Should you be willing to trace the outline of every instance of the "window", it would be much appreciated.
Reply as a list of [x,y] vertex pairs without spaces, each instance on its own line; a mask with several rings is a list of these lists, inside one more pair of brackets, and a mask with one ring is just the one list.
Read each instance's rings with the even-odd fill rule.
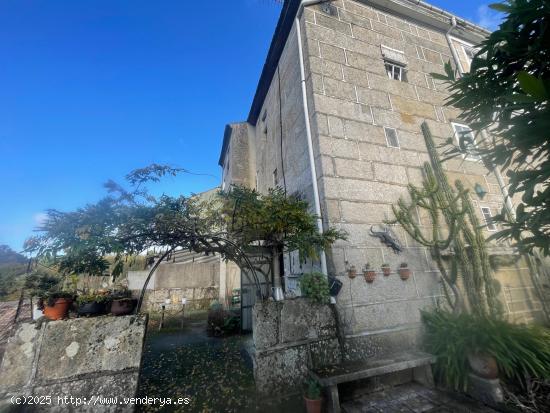
[[476,51],[473,47],[465,46],[467,45],[462,45],[462,47],[464,51],[464,53],[468,61],[468,64],[471,65],[471,63],[476,53]]
[[452,123],[452,125],[457,142],[460,149],[464,154],[465,159],[470,160],[476,161],[482,159],[476,152],[476,146],[475,137],[473,131],[466,125],[456,123]]
[[388,148],[389,147],[399,148],[400,147],[396,129],[387,127],[384,127],[385,136],[386,138]]
[[495,231],[498,229],[497,228],[493,220],[493,219],[490,208],[486,207],[481,207],[481,210],[483,215],[487,230],[490,231]]
[[386,62],[385,65],[387,74],[390,79],[401,81],[405,82],[406,80],[405,68],[402,66],[394,64],[395,63]]

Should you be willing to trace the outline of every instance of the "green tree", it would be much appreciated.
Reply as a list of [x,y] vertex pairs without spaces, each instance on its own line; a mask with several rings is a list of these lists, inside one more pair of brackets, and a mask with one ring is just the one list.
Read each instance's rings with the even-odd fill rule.
[[[450,63],[446,65],[447,76],[434,74],[435,77],[449,82],[452,94],[446,103],[462,110],[464,118],[476,132],[477,150],[489,168],[501,168],[509,176],[509,194],[522,194],[521,201],[516,205],[515,214],[501,213],[496,219],[502,223],[503,229],[490,238],[495,239],[511,239],[522,251],[529,252],[538,248],[546,256],[550,255],[550,112],[549,104],[550,88],[550,2],[546,0],[509,0],[505,3],[495,4],[490,7],[506,14],[501,25],[482,42],[472,61],[470,72],[459,77],[452,69]],[[449,156],[455,156],[460,152],[456,147],[448,151]]]
[[[202,200],[194,196],[188,197],[152,196],[145,187],[148,182],[156,182],[165,175],[175,175],[185,171],[155,164],[148,167],[135,170],[126,176],[128,189],[110,180],[106,185],[109,195],[97,202],[69,212],[49,210],[39,230],[40,234],[27,240],[25,245],[27,251],[54,263],[62,274],[78,274],[101,275],[109,273],[114,277],[121,275],[128,263],[128,258],[153,249],[165,250],[177,247],[187,248],[196,252],[217,252],[227,259],[239,260],[239,254],[227,244],[219,243],[222,238],[243,249],[253,244],[279,251],[286,249],[300,251],[301,256],[314,257],[319,249],[327,247],[343,234],[331,228],[321,235],[316,231],[315,216],[311,214],[307,203],[295,197],[286,197],[281,190],[273,190],[265,195],[237,186],[213,201]],[[271,258],[276,259],[281,254],[274,254]]]

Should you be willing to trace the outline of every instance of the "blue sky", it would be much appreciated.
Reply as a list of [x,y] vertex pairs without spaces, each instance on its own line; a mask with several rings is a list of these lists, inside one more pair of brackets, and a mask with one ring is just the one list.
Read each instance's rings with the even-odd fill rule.
[[[98,199],[104,194],[102,183],[111,177],[118,181],[130,170],[155,162],[174,165],[209,175],[201,176],[186,175],[165,182],[159,189],[171,194],[198,192],[216,186],[219,181],[218,157],[225,123],[246,119],[280,9],[274,0],[200,1],[160,0],[0,0],[0,206],[0,244],[7,243],[18,251],[47,208],[69,210]],[[431,0],[431,3],[486,26],[494,26],[495,18],[482,1]]]

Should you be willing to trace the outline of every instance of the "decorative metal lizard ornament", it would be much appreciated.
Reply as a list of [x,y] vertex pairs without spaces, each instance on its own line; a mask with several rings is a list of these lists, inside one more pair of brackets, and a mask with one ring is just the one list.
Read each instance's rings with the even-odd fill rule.
[[371,226],[370,230],[371,236],[379,238],[382,243],[389,247],[393,249],[394,253],[398,254],[404,250],[400,242],[390,228],[386,226],[383,227],[381,231],[375,231],[373,228],[376,226]]

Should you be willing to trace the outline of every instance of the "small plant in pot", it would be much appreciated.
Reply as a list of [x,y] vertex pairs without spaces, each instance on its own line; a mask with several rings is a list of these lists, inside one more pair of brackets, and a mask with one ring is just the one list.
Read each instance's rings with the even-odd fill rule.
[[105,313],[106,305],[109,300],[109,296],[104,294],[91,293],[78,296],[77,301],[78,307],[77,311],[80,316],[92,316],[99,315]]
[[132,313],[137,304],[137,300],[131,297],[131,292],[128,290],[119,290],[113,292],[111,296],[110,313],[116,316],[128,315],[128,314]]
[[355,265],[348,266],[346,261],[347,273],[348,271],[348,276],[350,279],[354,279],[357,275],[357,270]]
[[310,379],[305,386],[305,392],[304,397],[306,408],[307,413],[321,413],[322,406],[321,389],[320,385],[316,380]]
[[374,281],[376,277],[376,273],[374,269],[373,270],[368,262],[363,269],[363,274],[366,282],[369,283],[375,282]]
[[322,304],[330,302],[330,290],[327,278],[324,274],[316,272],[308,273],[302,275],[299,282],[301,292],[303,296],[308,298],[312,301],[316,303]]
[[68,312],[71,305],[74,297],[73,293],[65,291],[50,291],[40,297],[43,305],[43,313],[46,318],[50,320],[59,320],[67,318]]
[[407,263],[401,263],[400,265],[399,272],[398,270],[401,279],[404,281],[405,281],[409,278],[411,274],[411,270],[409,268]]
[[72,300],[72,294],[62,291],[63,281],[62,277],[47,272],[39,271],[35,271],[26,277],[24,287],[28,291],[29,295],[35,299],[35,307],[43,312],[48,306],[46,318],[54,320],[61,319],[66,317]]
[[381,268],[384,276],[389,276],[391,273],[391,269],[389,264],[387,263],[383,263],[385,264],[382,264]]

